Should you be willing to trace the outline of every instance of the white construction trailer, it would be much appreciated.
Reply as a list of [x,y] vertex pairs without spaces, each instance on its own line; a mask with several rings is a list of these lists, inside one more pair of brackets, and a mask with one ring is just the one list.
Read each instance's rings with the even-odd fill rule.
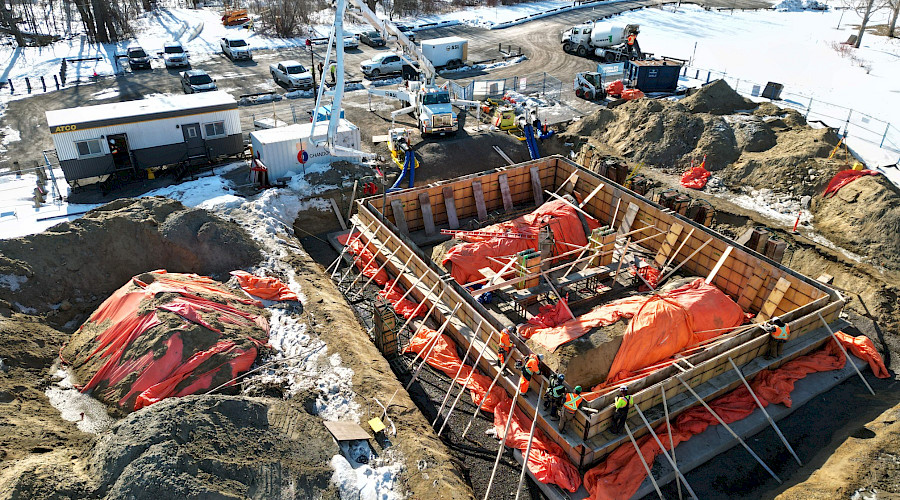
[[46,117],[60,164],[66,179],[73,187],[103,180],[112,174],[125,171],[135,172],[171,165],[196,165],[209,163],[219,158],[241,154],[244,149],[240,119],[236,100],[226,92],[217,91],[197,94],[156,96],[140,100],[48,111]]
[[[312,123],[303,123],[288,126],[254,131],[249,134],[253,161],[252,169],[257,172],[264,172],[266,176],[258,175],[257,180],[263,185],[294,174],[305,173],[307,168],[311,166],[326,164],[339,160],[356,161],[357,157],[350,155],[346,157],[335,156],[330,152],[328,143],[325,139],[328,133],[328,127],[319,124],[315,131],[315,135],[311,137]],[[340,150],[359,151],[361,140],[359,128],[344,119],[340,119],[336,132],[333,137],[333,143]]]

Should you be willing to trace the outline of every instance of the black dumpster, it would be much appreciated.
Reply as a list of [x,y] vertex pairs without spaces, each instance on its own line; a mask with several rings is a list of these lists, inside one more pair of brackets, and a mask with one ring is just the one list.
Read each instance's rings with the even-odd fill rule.
[[630,81],[630,85],[646,93],[663,92],[674,92],[677,88],[682,65],[676,61],[668,60],[639,60],[626,62],[625,77]]
[[783,89],[783,84],[772,82],[767,82],[766,86],[762,93],[762,97],[767,98],[773,100],[780,100],[780,95]]

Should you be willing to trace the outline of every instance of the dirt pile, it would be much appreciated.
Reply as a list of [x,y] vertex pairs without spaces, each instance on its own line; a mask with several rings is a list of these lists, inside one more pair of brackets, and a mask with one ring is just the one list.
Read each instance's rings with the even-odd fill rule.
[[164,398],[206,392],[227,382],[250,367],[268,339],[267,313],[257,301],[236,295],[224,285],[208,278],[178,273],[153,272],[136,276],[107,299],[78,330],[60,353],[60,357],[71,365],[78,383],[99,400],[126,411],[143,408]]
[[142,272],[164,268],[174,272],[187,272],[215,276],[255,264],[261,257],[259,247],[239,225],[222,219],[205,210],[186,207],[179,202],[161,197],[117,200],[89,212],[76,221],[62,223],[38,234],[16,239],[0,241],[0,297],[24,311],[46,313],[51,324],[61,325],[96,308],[100,297],[105,297],[133,276]]
[[859,254],[869,256],[874,264],[896,270],[900,269],[900,190],[882,175],[861,177],[842,188],[831,198],[814,197],[812,206],[816,230],[832,241]]
[[720,79],[712,82],[704,86],[681,101],[685,108],[691,113],[705,113],[717,115],[729,115],[740,111],[753,110],[758,106],[755,102],[743,97],[731,88],[725,81]]

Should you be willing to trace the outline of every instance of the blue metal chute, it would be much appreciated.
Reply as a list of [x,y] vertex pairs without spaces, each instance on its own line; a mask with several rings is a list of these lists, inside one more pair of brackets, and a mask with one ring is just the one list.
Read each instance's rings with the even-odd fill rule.
[[533,126],[530,124],[526,124],[523,126],[523,130],[530,157],[532,160],[540,158],[540,155],[535,137],[534,130]]
[[416,164],[416,160],[414,151],[410,149],[405,152],[405,157],[402,171],[392,186],[388,190],[388,192],[398,191],[398,190],[406,189],[401,186],[404,178],[408,177],[408,188],[414,188],[414,179]]

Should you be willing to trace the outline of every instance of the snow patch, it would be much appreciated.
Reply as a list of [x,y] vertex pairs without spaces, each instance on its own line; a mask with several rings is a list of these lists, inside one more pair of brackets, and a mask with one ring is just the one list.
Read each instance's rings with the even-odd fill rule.
[[0,286],[4,287],[14,292],[19,290],[20,286],[27,281],[27,276],[11,275],[0,275]]
[[105,405],[86,394],[82,393],[75,388],[71,380],[71,374],[66,370],[57,367],[53,375],[55,382],[44,391],[52,406],[57,409],[64,420],[75,422],[77,427],[83,432],[98,435],[107,430],[115,421],[107,414]]
[[331,459],[331,464],[335,471],[332,477],[332,483],[336,485],[340,491],[341,498],[367,500],[396,500],[402,497],[395,492],[396,477],[403,468],[397,464],[380,466],[374,468],[366,464],[351,464],[344,456],[336,455]]
[[775,4],[775,9],[783,12],[798,12],[806,10],[813,10],[820,11],[829,10],[827,5],[816,0],[784,0],[776,5]]

